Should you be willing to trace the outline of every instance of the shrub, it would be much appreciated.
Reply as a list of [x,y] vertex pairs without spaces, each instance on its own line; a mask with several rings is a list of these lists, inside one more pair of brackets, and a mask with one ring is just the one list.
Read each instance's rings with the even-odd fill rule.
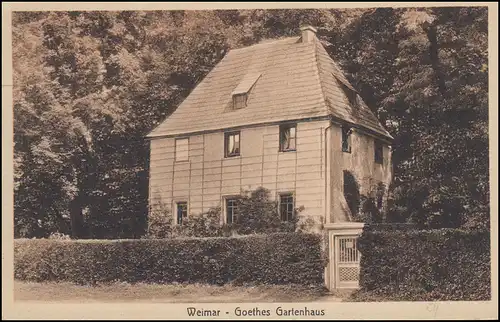
[[388,299],[398,298],[402,300],[486,300],[490,299],[490,238],[489,232],[477,231],[473,232],[454,229],[422,230],[408,229],[400,230],[387,227],[383,229],[367,226],[359,240],[359,249],[362,254],[361,259],[360,294],[366,293],[358,296],[384,296]]
[[221,212],[220,207],[212,208],[206,212],[198,215],[191,215],[184,219],[182,225],[177,225],[173,223],[173,217],[170,211],[166,205],[161,203],[156,205],[150,213],[148,220],[148,229],[146,237],[149,238],[161,238],[188,237],[215,237],[224,235],[224,230],[220,223],[220,216]]
[[170,211],[168,207],[165,203],[159,202],[152,206],[148,216],[148,226],[147,230],[146,237],[153,238],[166,238],[172,236],[173,222],[173,218]]
[[209,237],[256,234],[263,234],[281,232],[310,231],[317,223],[311,218],[300,216],[303,206],[293,210],[295,212],[293,220],[286,222],[282,222],[278,210],[278,202],[271,199],[269,190],[261,187],[253,191],[249,191],[243,192],[236,202],[237,210],[237,214],[232,224],[221,224],[221,207],[210,208],[207,212],[200,214],[190,214],[187,218],[183,219],[182,225],[177,225],[173,223],[173,217],[169,207],[163,203],[159,203],[155,205],[150,213],[148,220],[148,230],[147,237],[152,238],[195,237]]
[[300,208],[294,209],[294,215],[292,221],[282,223],[278,208],[278,201],[271,199],[269,190],[261,187],[253,191],[247,191],[243,193],[236,203],[237,209],[237,215],[231,227],[234,232],[241,235],[260,233],[289,232],[295,232],[299,218],[299,213],[304,209]]
[[255,235],[240,237],[198,238],[118,240],[51,240],[47,239],[29,240],[15,240],[14,257],[15,279],[40,282],[45,281],[63,281],[81,284],[91,284],[117,281],[133,283],[137,282],[152,283],[265,284],[287,284],[322,285],[325,264],[320,245],[321,240],[318,235],[298,233],[278,233],[267,235]]

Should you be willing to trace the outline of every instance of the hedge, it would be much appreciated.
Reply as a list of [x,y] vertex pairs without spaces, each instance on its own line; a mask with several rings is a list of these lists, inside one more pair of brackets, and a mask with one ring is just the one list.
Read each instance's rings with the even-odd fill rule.
[[490,232],[473,232],[454,229],[420,230],[374,229],[367,226],[359,239],[359,249],[361,253],[360,291],[356,297],[374,298],[378,297],[394,300],[487,300],[491,299],[490,274]]
[[118,281],[133,283],[197,283],[220,284],[230,283],[237,284],[287,284],[322,285],[325,262],[320,246],[321,237],[313,234],[297,233],[277,233],[268,235],[254,235],[239,237],[193,238],[177,239],[105,240],[16,240],[14,258],[15,278],[19,280],[42,282],[43,281],[65,281],[80,284],[92,284]]

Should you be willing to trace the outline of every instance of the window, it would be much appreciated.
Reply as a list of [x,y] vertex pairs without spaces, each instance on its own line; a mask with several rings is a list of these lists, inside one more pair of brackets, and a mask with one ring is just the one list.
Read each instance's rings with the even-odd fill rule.
[[240,154],[240,132],[233,132],[231,133],[225,133],[225,157],[230,157],[239,156]]
[[247,106],[248,100],[252,89],[261,75],[260,73],[255,73],[251,72],[244,75],[240,82],[235,89],[231,92],[232,98],[232,110],[243,108]]
[[383,162],[383,146],[381,142],[377,140],[375,140],[374,147],[375,152],[374,154],[375,162],[379,164],[382,164]]
[[280,202],[279,206],[281,219],[283,221],[289,221],[293,219],[294,215],[294,198],[292,193],[283,193],[285,194],[280,194]]
[[237,213],[237,199],[235,198],[230,198],[226,199],[226,223],[228,224],[232,224],[234,221],[236,217]]
[[377,207],[378,209],[382,209],[383,205],[383,195],[379,194],[377,197]]
[[185,218],[187,218],[188,209],[187,208],[187,202],[177,202],[176,205],[177,223],[177,224],[182,225],[184,217]]
[[352,128],[346,126],[342,126],[342,151],[345,152],[351,153],[351,139],[350,139],[352,131]]
[[188,138],[184,138],[182,139],[176,139],[175,142],[175,160],[178,161],[187,161],[189,157],[189,142]]
[[294,124],[292,125],[284,125],[280,126],[280,151],[284,152],[289,151],[295,151],[296,149],[296,125]]
[[234,109],[238,109],[246,107],[247,103],[247,94],[245,93],[243,94],[237,94],[233,95],[233,107]]

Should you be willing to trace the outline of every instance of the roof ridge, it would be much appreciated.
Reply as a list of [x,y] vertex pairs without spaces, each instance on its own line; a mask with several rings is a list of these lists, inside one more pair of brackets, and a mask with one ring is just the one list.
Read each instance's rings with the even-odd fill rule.
[[295,36],[291,36],[293,37],[272,38],[270,38],[264,39],[257,43],[248,46],[244,46],[236,48],[233,48],[228,51],[232,52],[237,51],[248,50],[253,49],[258,46],[269,45],[274,44],[280,42],[284,42],[293,39],[297,39],[297,40],[301,37]]
[[[356,99],[361,101],[359,112],[363,113],[368,117],[374,120],[364,120],[363,124],[360,123],[358,118],[350,111],[344,107],[345,113],[355,118],[352,120],[345,118],[344,121],[349,122],[353,121],[357,123],[362,127],[370,129],[373,128],[383,136],[393,139],[390,134],[380,122],[380,121],[372,110],[365,103],[361,96],[348,80],[340,67],[321,44],[316,45],[316,55],[321,55],[323,59],[322,63],[318,58],[318,66],[323,73],[331,73],[331,76],[338,85],[345,86],[356,94],[357,98]],[[334,107],[330,105],[329,94],[325,92],[325,99],[330,113],[334,114]],[[330,77],[324,74],[320,82],[328,82],[325,77]],[[375,125],[365,124],[373,121]],[[325,64],[329,65],[331,66],[322,66]]]
[[326,111],[327,113],[331,113],[330,108],[325,91],[325,89],[323,83],[323,78],[321,75],[320,66],[319,68],[318,51],[318,45],[321,46],[318,39],[317,38],[314,42],[314,58],[315,62],[314,66],[315,66],[321,91],[325,105]]

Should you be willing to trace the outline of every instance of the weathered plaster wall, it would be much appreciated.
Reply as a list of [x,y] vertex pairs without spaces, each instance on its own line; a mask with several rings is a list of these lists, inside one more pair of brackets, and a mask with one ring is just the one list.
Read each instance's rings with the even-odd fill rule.
[[344,170],[350,171],[358,183],[360,188],[358,192],[362,195],[367,195],[375,190],[378,183],[384,183],[387,188],[392,179],[392,170],[391,151],[390,146],[384,143],[383,150],[383,163],[379,164],[375,162],[374,153],[375,153],[374,142],[375,138],[371,136],[359,129],[354,129],[351,135],[351,152],[342,152],[342,133],[340,124],[334,124],[330,131],[331,149],[330,153],[332,162],[331,181],[332,199],[330,217],[330,222],[334,223],[339,222],[345,222],[350,220],[350,211],[344,196]]
[[304,206],[303,215],[314,217],[318,222],[322,222],[325,212],[325,142],[324,129],[329,126],[329,121],[315,121],[297,123],[297,152],[279,152],[279,125],[243,128],[240,134],[241,157],[224,158],[224,133],[218,132],[189,136],[189,160],[180,162],[174,161],[175,138],[161,138],[151,140],[150,177],[150,205],[161,202],[172,209],[176,201],[188,201],[188,211],[192,216],[206,211],[211,207],[221,205],[223,196],[239,194],[241,190],[252,190],[260,186],[269,189],[275,198],[279,192],[294,192],[296,207]]

